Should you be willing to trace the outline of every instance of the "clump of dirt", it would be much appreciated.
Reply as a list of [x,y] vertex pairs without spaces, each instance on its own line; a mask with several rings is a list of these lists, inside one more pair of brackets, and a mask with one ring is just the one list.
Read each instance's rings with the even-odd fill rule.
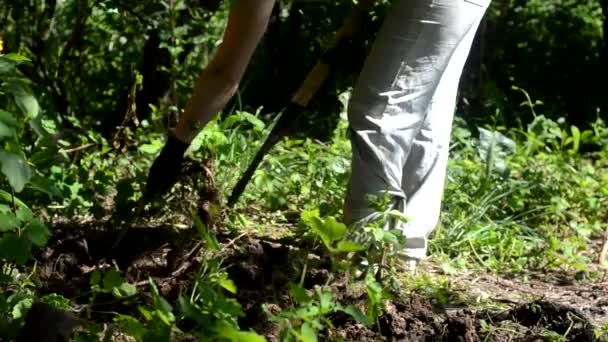
[[[120,243],[115,249],[111,248],[116,240],[117,234],[112,231],[81,228],[76,230],[71,227],[56,227],[51,241],[42,249],[37,252],[34,257],[37,263],[36,278],[40,284],[42,293],[59,293],[69,298],[77,297],[80,291],[86,291],[89,286],[90,273],[95,269],[116,266],[123,271],[127,281],[134,283],[145,282],[149,276],[163,280],[178,280],[198,263],[195,253],[201,244],[198,240],[192,238],[194,234],[188,230],[179,232],[170,227],[143,228],[139,227],[129,229]],[[172,293],[173,288],[165,288],[164,294]]]
[[434,311],[428,298],[414,295],[401,304],[388,303],[389,311],[380,317],[378,329],[369,329],[351,320],[329,331],[328,337],[334,339],[338,337],[348,341],[461,341],[466,342],[489,341],[519,341],[524,342],[545,341],[553,334],[559,334],[568,341],[596,341],[593,325],[575,309],[553,303],[540,301],[525,304],[503,312],[461,310],[450,314],[441,314]]

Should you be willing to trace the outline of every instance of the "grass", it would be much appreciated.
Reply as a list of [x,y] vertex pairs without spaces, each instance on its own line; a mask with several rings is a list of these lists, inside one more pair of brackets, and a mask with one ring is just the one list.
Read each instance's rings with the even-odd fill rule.
[[[586,145],[600,146],[593,154],[574,151],[571,144],[563,143],[572,139],[569,126],[538,116],[536,121],[527,127],[518,129],[479,128],[482,134],[469,130],[462,118],[455,119],[443,204],[441,223],[432,236],[431,253],[440,259],[449,260],[451,269],[481,268],[487,271],[516,273],[545,270],[582,271],[597,261],[595,244],[604,232],[603,221],[608,214],[608,148],[608,130],[601,121],[596,122],[595,129],[586,133]],[[262,226],[274,221],[280,223],[281,213],[319,209],[322,216],[340,216],[342,201],[349,173],[350,147],[347,134],[347,123],[343,115],[332,140],[325,143],[308,140],[287,140],[272,150],[255,174],[239,204],[240,208],[257,208],[255,216],[248,217]],[[235,131],[243,130],[242,126],[226,127],[218,126],[208,136],[226,134],[231,144],[224,145],[215,152],[219,184],[233,185],[240,173],[223,171],[246,166],[264,134],[262,129],[235,139]]]

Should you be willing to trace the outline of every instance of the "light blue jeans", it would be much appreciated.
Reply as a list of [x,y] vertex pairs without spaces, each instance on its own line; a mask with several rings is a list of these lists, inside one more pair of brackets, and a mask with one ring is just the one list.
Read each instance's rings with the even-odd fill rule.
[[351,175],[345,200],[344,214],[346,223],[366,223],[379,217],[370,207],[367,196],[390,194],[393,208],[399,210],[410,219],[407,223],[396,223],[408,240],[403,255],[420,260],[426,256],[429,236],[439,221],[449,149],[450,136],[460,77],[480,22],[491,0],[395,0],[374,42],[349,101],[348,116],[351,130],[352,158]]

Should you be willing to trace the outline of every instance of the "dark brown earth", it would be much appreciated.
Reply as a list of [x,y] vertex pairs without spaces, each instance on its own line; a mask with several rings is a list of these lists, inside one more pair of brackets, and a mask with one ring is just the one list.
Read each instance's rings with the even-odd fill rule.
[[[345,315],[332,315],[333,328],[322,331],[319,340],[324,341],[419,341],[547,341],[549,330],[566,337],[565,341],[595,341],[594,328],[606,307],[606,286],[601,284],[580,286],[564,285],[560,291],[556,284],[543,283],[546,296],[525,301],[522,294],[541,287],[539,279],[519,284],[513,280],[481,276],[457,278],[452,290],[466,292],[472,288],[487,292],[499,302],[512,304],[503,311],[461,306],[455,309],[439,304],[415,293],[399,297],[394,301],[387,303],[388,311],[381,316],[376,328],[367,328]],[[162,295],[174,304],[180,291],[188,289],[193,276],[203,260],[200,253],[204,245],[192,228],[179,230],[167,225],[131,227],[116,250],[108,248],[115,242],[116,234],[97,227],[99,223],[80,224],[56,223],[53,239],[47,246],[36,254],[37,268],[33,279],[41,285],[40,294],[55,292],[74,299],[76,304],[86,307],[90,298],[81,292],[88,290],[90,273],[97,267],[117,266],[126,275],[126,279],[145,292],[148,285],[147,279],[150,275],[159,286]],[[247,315],[239,322],[242,329],[253,329],[271,341],[278,341],[277,328],[262,309],[262,304],[269,304],[273,311],[281,311],[290,305],[288,282],[300,276],[298,272],[305,260],[309,260],[309,270],[304,282],[306,289],[325,284],[330,277],[329,262],[323,255],[316,255],[292,245],[245,233],[216,232],[231,277],[238,289],[236,297]],[[95,320],[112,320],[105,312],[136,312],[133,307],[122,303],[105,302],[88,306]],[[362,305],[366,299],[365,294],[354,297],[347,288],[338,288],[337,293],[343,293],[341,300]],[[344,286],[335,280],[336,287]]]

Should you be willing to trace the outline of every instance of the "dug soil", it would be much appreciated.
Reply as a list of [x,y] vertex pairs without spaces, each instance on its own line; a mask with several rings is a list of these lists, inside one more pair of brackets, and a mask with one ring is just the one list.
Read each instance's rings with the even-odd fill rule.
[[[92,222],[86,223],[55,222],[53,238],[45,248],[37,252],[34,280],[40,284],[40,294],[57,293],[74,300],[76,309],[80,305],[94,320],[111,322],[113,311],[137,315],[136,305],[98,300],[92,304],[86,293],[90,287],[89,282],[91,272],[97,268],[118,267],[129,282],[136,285],[143,295],[148,289],[148,277],[152,277],[156,282],[162,295],[174,305],[179,293],[188,290],[203,261],[201,253],[205,245],[192,228],[178,230],[169,225],[137,226],[130,227],[120,244],[114,249],[110,248],[116,240],[116,233],[107,229],[107,223]],[[446,303],[442,304],[414,292],[387,303],[387,310],[373,327],[366,327],[345,314],[330,316],[333,327],[320,332],[319,341],[547,341],[553,333],[565,336],[566,341],[596,341],[594,331],[598,322],[589,315],[593,311],[583,311],[575,305],[567,305],[556,300],[539,299],[526,302],[513,299],[510,306],[502,310],[476,309],[461,306],[455,309]],[[331,279],[330,262],[322,253],[314,253],[289,243],[282,243],[252,234],[216,231],[228,272],[238,289],[236,297],[246,314],[239,323],[242,329],[251,329],[263,335],[270,341],[277,341],[280,327],[271,321],[264,305],[274,314],[290,307],[289,282],[299,279],[302,265],[306,262],[309,267],[303,285],[309,289],[330,283],[342,302],[365,308],[366,294],[355,295],[338,279]],[[604,287],[595,294],[608,298]],[[141,300],[148,300],[148,296],[142,295]]]

